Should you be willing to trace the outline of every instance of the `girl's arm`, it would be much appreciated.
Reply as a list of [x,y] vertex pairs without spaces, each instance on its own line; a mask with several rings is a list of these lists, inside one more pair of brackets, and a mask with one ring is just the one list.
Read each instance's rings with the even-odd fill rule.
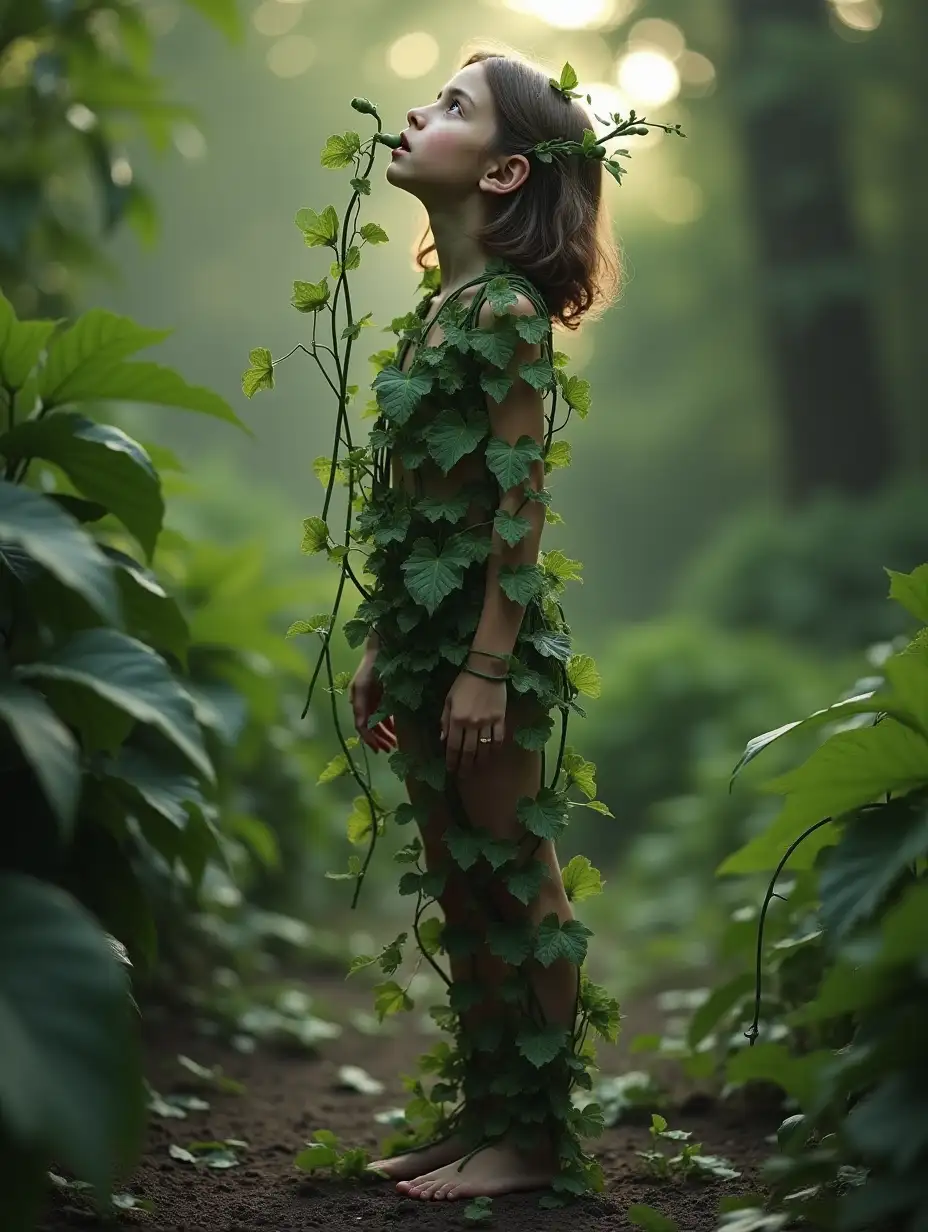
[[[545,517],[545,506],[539,501],[526,500],[523,483],[500,494],[498,507],[524,518],[530,523],[530,528],[519,542],[511,546],[494,529],[488,562],[483,610],[471,644],[474,649],[506,655],[512,653],[526,609],[508,597],[499,584],[501,566],[536,565]],[[501,403],[487,396],[491,435],[514,446],[523,436],[529,436],[543,448],[544,430],[544,408],[541,394],[519,375],[519,367],[538,358],[542,352],[539,345],[520,341],[506,373],[514,383]],[[482,672],[504,675],[508,669],[504,661],[470,651],[468,665]],[[538,492],[544,487],[544,466],[541,460],[532,462],[528,482]],[[510,309],[513,314],[533,316],[537,310],[525,296],[520,295],[517,304]],[[483,304],[479,321],[481,328],[491,325],[495,318],[489,304]]]

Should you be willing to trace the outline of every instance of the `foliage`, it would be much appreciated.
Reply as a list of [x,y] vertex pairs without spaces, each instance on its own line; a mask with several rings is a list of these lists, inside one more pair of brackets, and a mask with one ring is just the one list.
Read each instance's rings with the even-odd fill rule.
[[883,562],[890,561],[894,570],[912,570],[923,558],[924,540],[921,530],[928,515],[928,492],[923,481],[898,481],[869,498],[852,500],[832,494],[822,496],[801,510],[785,514],[741,514],[690,562],[677,587],[680,606],[731,629],[765,629],[808,647],[839,655],[876,640],[889,640],[903,631],[903,616],[899,608],[885,604],[877,578]]
[[[347,682],[334,677],[330,646],[348,581],[362,594],[361,604],[342,629],[352,648],[376,638],[376,672],[384,694],[370,726],[393,716],[411,721],[440,712],[449,687],[460,671],[483,606],[485,565],[495,536],[513,549],[531,525],[518,514],[532,501],[549,509],[550,495],[535,477],[567,463],[563,450],[552,460],[553,439],[575,407],[584,416],[590,407],[587,387],[564,371],[565,357],[554,351],[547,311],[535,288],[504,262],[491,262],[483,276],[447,295],[427,326],[425,321],[440,284],[438,270],[426,273],[419,309],[390,323],[399,348],[373,355],[375,397],[363,414],[375,421],[364,444],[357,440],[347,412],[357,387],[349,383],[351,351],[370,315],[355,319],[346,276],[362,263],[364,244],[387,240],[382,227],[357,222],[378,144],[394,146],[369,100],[355,99],[355,110],[375,117],[378,132],[366,143],[353,131],[328,139],[321,164],[351,170],[353,192],[346,211],[301,209],[295,219],[307,247],[333,250],[328,280],[294,285],[293,307],[313,315],[311,340],[292,349],[310,353],[337,399],[335,453],[316,462],[326,489],[321,514],[304,519],[303,551],[328,557],[340,575],[332,611],[298,625],[322,643],[308,694],[324,668],[341,752],[322,777],[349,773],[360,788],[347,823],[352,844],[368,843],[365,861],[353,855],[342,878],[354,883],[354,903],[387,821],[403,824],[422,815],[432,799],[443,798],[456,821],[446,836],[449,858],[465,872],[488,925],[486,943],[511,969],[499,1020],[472,1032],[464,1017],[483,995],[478,983],[449,979],[435,955],[466,957],[483,943],[480,935],[467,928],[419,928],[426,909],[442,895],[447,866],[423,868],[418,837],[395,856],[409,867],[400,879],[400,895],[415,896],[414,935],[421,954],[448,987],[448,1005],[431,1008],[437,1024],[451,1031],[456,1046],[423,1060],[423,1072],[435,1078],[430,1092],[416,1078],[405,1117],[416,1141],[457,1128],[473,1147],[509,1134],[528,1147],[548,1125],[558,1134],[561,1167],[548,1206],[603,1184],[600,1168],[581,1148],[580,1139],[603,1131],[598,1107],[575,1108],[567,1097],[574,1084],[588,1089],[594,1054],[587,1030],[614,1041],[618,1026],[618,1005],[582,971],[590,929],[550,912],[535,926],[502,915],[499,890],[529,906],[541,894],[547,869],[532,857],[540,842],[562,832],[572,807],[608,808],[595,799],[595,767],[566,744],[567,717],[580,695],[597,696],[601,680],[590,656],[574,654],[559,596],[581,567],[561,552],[544,553],[536,563],[510,556],[498,568],[499,586],[527,611],[505,677],[517,695],[532,698],[545,720],[517,729],[516,740],[543,753],[553,725],[547,711],[561,711],[560,741],[550,782],[518,804],[531,850],[492,839],[468,817],[437,741],[418,752],[396,751],[389,760],[395,775],[416,784],[411,803],[388,809],[340,724],[336,698]],[[543,441],[494,437],[486,397],[503,402],[516,375],[551,399]],[[547,1023],[533,991],[529,962],[550,966],[560,957],[581,968],[574,1030]],[[468,502],[430,498],[423,489],[419,468],[428,457],[445,475],[471,453],[484,460],[483,473],[460,494],[485,511],[485,521],[463,526]],[[268,348],[256,347],[241,381],[246,396],[273,387],[275,363]],[[374,989],[380,1019],[415,1006],[408,985],[389,978]],[[376,957],[361,956],[351,969],[378,963],[385,976],[396,974],[410,933],[404,931]],[[599,874],[588,864],[570,872],[570,885],[578,898],[599,891]],[[399,458],[416,491],[393,483],[391,458]],[[540,344],[538,359],[513,359],[521,342]],[[346,488],[343,512],[331,513],[335,485]],[[428,333],[441,315],[444,339],[428,346]],[[559,394],[568,405],[564,422],[554,426]],[[441,413],[429,412],[429,394],[442,396]],[[418,343],[410,368],[402,366],[412,342]]]
[[[928,1003],[924,961],[928,903],[925,876],[928,853],[928,628],[921,627],[912,640],[884,661],[879,685],[856,700],[758,738],[749,745],[741,764],[803,725],[831,722],[831,733],[801,766],[767,784],[786,799],[769,827],[721,865],[723,875],[773,871],[761,923],[786,860],[797,873],[794,923],[801,917],[805,935],[772,941],[762,930],[758,939],[758,981],[771,948],[792,951],[786,973],[780,965],[779,982],[794,984],[787,1006],[765,1006],[760,999],[748,1039],[757,1046],[736,1050],[725,1061],[730,1083],[765,1082],[777,1084],[800,1111],[783,1123],[779,1135],[780,1154],[766,1165],[774,1216],[798,1218],[814,1229],[918,1228],[928,1216],[928,1098],[921,1028]],[[907,574],[889,572],[890,594],[923,626],[928,625],[928,565]],[[734,1015],[744,1017],[745,985],[718,989],[690,1026],[693,1039]],[[761,1037],[756,1013],[786,1007],[785,1030]],[[858,714],[869,711],[874,719],[862,727]]]
[[[4,137],[4,155],[0,169],[0,283],[23,314],[30,315],[38,309],[61,311],[66,303],[67,276],[79,269],[105,266],[99,239],[127,220],[146,241],[153,238],[156,228],[155,204],[125,155],[127,141],[141,132],[156,151],[165,150],[178,123],[191,121],[191,110],[165,100],[161,81],[151,70],[154,41],[144,8],[125,0],[89,0],[79,5],[33,0],[17,0],[0,8],[0,130]],[[230,38],[241,32],[234,0],[187,0]],[[91,220],[90,185],[96,191],[98,223]]]
[[[741,1174],[721,1157],[703,1155],[701,1144],[689,1142],[693,1134],[689,1131],[671,1130],[665,1118],[654,1112],[649,1130],[652,1144],[648,1150],[635,1152],[644,1162],[650,1175],[660,1180],[715,1179],[730,1180],[737,1179]],[[669,1157],[662,1148],[664,1143],[681,1144],[672,1148],[676,1153]]]

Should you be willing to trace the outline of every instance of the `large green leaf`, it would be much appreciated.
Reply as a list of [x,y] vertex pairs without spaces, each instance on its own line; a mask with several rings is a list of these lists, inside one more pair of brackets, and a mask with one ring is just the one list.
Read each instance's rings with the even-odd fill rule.
[[56,326],[55,321],[19,321],[9,301],[0,292],[0,381],[8,387],[17,390],[21,388],[35,365],[42,350]]
[[432,615],[444,598],[461,585],[463,568],[469,563],[470,557],[462,547],[452,541],[439,554],[431,540],[424,537],[415,540],[412,551],[402,566],[405,576],[405,586],[411,596]]
[[886,571],[891,579],[890,596],[904,606],[909,612],[924,624],[928,624],[928,564],[922,564],[910,574],[905,574],[888,569]]
[[76,412],[62,412],[21,423],[0,438],[0,451],[8,458],[40,457],[59,466],[84,496],[103,505],[116,516],[137,539],[150,559],[163,521],[164,509],[160,479],[149,457],[139,444],[120,429],[106,424],[99,424]]
[[122,598],[128,632],[158,650],[173,655],[186,667],[186,655],[190,640],[188,625],[175,599],[167,593],[153,572],[141,565],[131,557],[113,548],[104,547],[104,552],[116,567],[116,578]]
[[916,724],[928,740],[928,658],[914,647],[893,656],[884,663],[883,670],[893,689],[894,698],[914,719]]
[[542,451],[537,442],[527,435],[522,435],[514,445],[502,439],[494,437],[488,443],[486,451],[486,465],[499,482],[501,488],[506,491],[528,478],[531,472],[532,463],[542,459]]
[[380,370],[372,384],[378,404],[387,420],[400,426],[408,420],[418,405],[429,392],[433,383],[433,377],[429,375],[403,373],[395,364]]
[[[730,857],[718,869],[721,875],[760,872],[776,867],[788,847],[806,828],[827,817],[838,817],[889,792],[906,792],[928,782],[928,740],[889,718],[875,727],[841,732],[829,738],[802,766],[766,785],[770,790],[787,793],[786,805],[767,829]],[[796,868],[808,867],[816,852],[835,836],[830,827],[823,827],[797,850],[790,864]]]
[[119,597],[111,566],[92,538],[82,530],[80,524],[53,501],[31,490],[0,480],[0,542],[8,541],[22,548],[66,586],[80,594],[97,612],[114,625],[121,624]]
[[910,800],[904,797],[888,803],[877,811],[863,812],[850,821],[838,846],[833,850],[820,878],[821,911],[824,924],[835,936],[843,937],[859,922],[870,917],[905,870],[928,853],[928,809],[923,805],[913,807]]
[[542,787],[535,797],[520,797],[516,810],[518,818],[530,832],[543,839],[554,839],[567,824],[568,804],[566,793],[557,791],[548,787]]
[[73,736],[39,693],[12,679],[0,680],[0,719],[5,722],[34,773],[49,803],[68,833],[72,830],[80,795],[80,760],[78,746]]
[[20,665],[14,672],[21,677],[70,682],[87,689],[140,722],[155,727],[184,754],[193,765],[210,780],[214,781],[214,770],[204,747],[191,699],[162,658],[148,646],[115,630],[99,628],[79,632],[46,659]]
[[482,412],[469,412],[466,417],[453,410],[445,410],[434,419],[427,429],[426,438],[430,455],[446,475],[458,461],[474,450],[487,434],[489,423],[487,415]]
[[141,1075],[126,971],[107,938],[91,915],[63,890],[22,875],[2,873],[0,877],[0,1032],[3,1043],[3,1063],[0,1067],[0,1108],[13,1136],[23,1145],[42,1149],[95,1187],[101,1196],[108,1193],[114,1173],[135,1162],[140,1146],[145,1117]]
[[181,831],[186,829],[189,821],[188,808],[190,804],[202,805],[203,797],[196,779],[166,766],[163,761],[140,749],[127,747],[120,750],[118,757],[103,762],[103,774],[116,784],[120,791],[136,802],[141,801]]
[[242,34],[242,22],[236,0],[188,0],[190,6],[198,11],[232,42],[240,41]]
[[46,406],[65,403],[72,397],[72,389],[81,389],[86,381],[86,374],[113,366],[129,355],[164,340],[173,331],[148,329],[127,318],[118,316],[102,309],[92,309],[81,316],[75,323],[52,339],[42,373],[38,391]]

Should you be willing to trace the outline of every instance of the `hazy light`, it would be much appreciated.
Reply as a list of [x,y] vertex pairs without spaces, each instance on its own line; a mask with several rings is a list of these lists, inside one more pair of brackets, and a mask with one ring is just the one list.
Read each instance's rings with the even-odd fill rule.
[[716,80],[716,72],[714,64],[706,56],[687,49],[680,58],[677,66],[683,81],[688,87],[695,88],[701,92],[707,92],[713,88]]
[[667,184],[666,191],[661,193],[654,204],[654,211],[662,220],[675,225],[683,225],[694,221],[704,212],[704,195],[700,185],[687,177],[680,176],[674,178]]
[[612,113],[619,112],[626,118],[630,109],[629,99],[614,85],[603,82],[596,82],[591,85],[584,87],[586,92],[590,94],[592,101],[591,105],[586,104],[585,99],[581,101],[585,109],[611,122],[610,117]]
[[267,62],[270,69],[276,76],[286,78],[299,76],[309,68],[316,56],[316,45],[306,36],[298,34],[288,34],[272,45],[267,52]]
[[133,177],[133,169],[127,158],[120,156],[113,160],[110,169],[110,174],[112,182],[119,187],[126,187],[132,183]]
[[[536,17],[552,26],[565,29],[580,29],[607,26],[619,20],[634,8],[634,4],[624,0],[504,0],[505,6],[516,12]],[[616,10],[625,10],[621,14]]]
[[680,87],[680,76],[675,64],[662,53],[654,50],[640,50],[627,53],[617,64],[616,79],[619,86],[629,97],[633,105],[646,106],[662,106],[677,97]]
[[429,33],[419,31],[404,35],[391,44],[387,53],[387,63],[396,75],[405,79],[414,79],[428,74],[438,62],[440,50],[437,42]]
[[685,50],[686,44],[685,36],[679,26],[666,20],[655,18],[647,18],[636,22],[629,32],[627,43],[629,50],[654,49],[661,51],[672,60],[678,60]]
[[94,112],[81,103],[75,103],[67,108],[66,119],[70,125],[81,132],[90,132],[97,126],[97,118]]
[[151,34],[158,36],[166,34],[176,25],[180,15],[179,5],[168,0],[167,2],[152,4],[150,7],[146,6],[145,20]]
[[172,136],[175,147],[184,158],[194,161],[204,157],[207,151],[207,144],[205,136],[196,125],[189,123],[183,123],[175,126]]
[[260,34],[270,37],[276,37],[288,33],[298,24],[302,16],[302,11],[296,4],[280,3],[276,0],[266,0],[252,13],[252,23]]
[[851,29],[866,32],[874,30],[881,24],[883,14],[879,0],[833,0],[833,7],[838,19]]

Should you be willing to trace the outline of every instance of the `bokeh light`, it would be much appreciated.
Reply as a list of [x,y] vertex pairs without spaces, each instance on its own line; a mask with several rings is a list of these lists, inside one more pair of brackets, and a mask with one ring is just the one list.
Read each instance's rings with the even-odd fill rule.
[[653,205],[654,212],[665,222],[675,225],[684,225],[695,221],[704,211],[704,194],[700,185],[688,177],[676,175],[657,195]]
[[308,37],[298,34],[289,34],[280,39],[269,48],[267,54],[267,62],[270,69],[276,76],[283,78],[292,78],[300,75],[306,71],[316,58],[316,46]]
[[608,26],[616,23],[635,6],[630,3],[623,3],[619,0],[504,0],[505,6],[516,12],[535,17],[554,27],[566,29],[581,29]]
[[636,22],[629,31],[627,45],[629,51],[642,50],[659,50],[672,60],[677,61],[683,54],[686,47],[685,33],[675,23],[657,18],[647,18]]
[[299,22],[302,16],[302,9],[295,4],[281,3],[277,0],[266,0],[252,13],[252,23],[258,32],[269,37],[278,37],[291,31]]
[[833,9],[838,19],[845,25],[851,29],[863,32],[869,32],[876,29],[881,24],[883,13],[879,0],[832,0]]
[[690,93],[705,94],[710,92],[714,89],[716,82],[716,70],[714,64],[706,56],[691,50],[686,50],[677,63],[677,67],[683,82]]
[[204,134],[194,123],[179,123],[173,128],[172,137],[174,146],[183,157],[190,161],[195,161],[204,157],[207,152],[207,143]]
[[128,159],[124,156],[117,156],[112,162],[110,168],[110,176],[113,183],[120,187],[127,187],[133,182],[133,169]]
[[605,82],[595,82],[591,85],[583,87],[590,96],[593,103],[587,104],[584,98],[582,104],[584,108],[608,121],[612,113],[618,112],[626,117],[630,109],[629,100],[616,86]]
[[636,50],[628,53],[619,60],[616,70],[616,79],[620,88],[629,98],[633,106],[662,106],[677,97],[680,89],[680,76],[675,64],[662,52],[655,50]]
[[405,79],[414,79],[428,74],[437,64],[440,53],[439,45],[431,34],[419,31],[404,35],[391,44],[387,53],[387,62],[391,70],[398,76]]

